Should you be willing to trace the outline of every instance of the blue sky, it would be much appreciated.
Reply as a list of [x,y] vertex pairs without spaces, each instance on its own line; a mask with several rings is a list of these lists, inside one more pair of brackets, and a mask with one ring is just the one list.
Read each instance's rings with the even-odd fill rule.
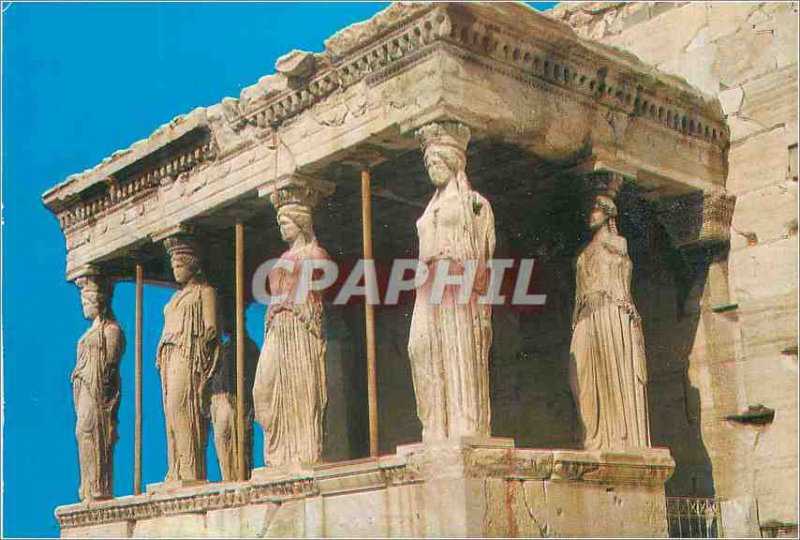
[[[37,4],[3,2],[3,30],[3,307],[4,384],[3,511],[4,536],[58,536],[54,507],[76,501],[79,482],[70,381],[77,340],[88,325],[82,318],[77,289],[64,279],[65,244],[56,219],[40,204],[41,193],[70,174],[89,168],[114,151],[144,137],[175,116],[233,95],[272,71],[276,58],[294,48],[321,51],[323,40],[342,27],[367,18],[384,6],[378,3],[317,4]],[[172,291],[145,287],[144,435],[143,482],[161,482],[167,466],[159,382],[153,358],[163,319],[161,311]],[[133,285],[124,282],[116,287],[113,308],[130,342],[121,366],[123,385],[118,441],[115,452],[115,495],[132,493],[133,405]],[[263,330],[263,312],[256,307],[248,313],[249,334],[260,337]],[[256,435],[255,466],[261,465],[260,433]],[[215,459],[209,459],[210,479],[220,478]],[[543,10],[555,3],[536,3]]]

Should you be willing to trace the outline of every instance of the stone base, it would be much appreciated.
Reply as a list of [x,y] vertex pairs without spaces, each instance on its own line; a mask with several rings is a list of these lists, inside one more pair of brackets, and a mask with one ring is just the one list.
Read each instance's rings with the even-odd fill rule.
[[312,537],[328,536],[371,537],[430,536],[627,536],[666,537],[667,531],[664,485],[675,465],[667,449],[639,449],[614,453],[557,450],[517,449],[510,440],[498,439],[477,440],[465,439],[403,446],[392,456],[316,466],[309,470],[289,472],[256,470],[249,482],[193,486],[171,491],[148,490],[147,494],[82,505],[63,506],[56,510],[63,537],[111,536],[118,537],[169,536]]
[[200,486],[208,484],[208,480],[180,480],[176,481],[168,481],[150,484],[146,485],[146,493],[168,493],[180,491],[188,489],[196,488]]

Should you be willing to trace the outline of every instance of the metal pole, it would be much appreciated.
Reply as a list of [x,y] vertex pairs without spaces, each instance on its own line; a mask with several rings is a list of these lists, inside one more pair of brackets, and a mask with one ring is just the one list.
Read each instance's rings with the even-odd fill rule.
[[[367,364],[367,378],[369,425],[369,449],[371,457],[377,457],[379,448],[379,431],[376,364],[375,353],[375,334],[373,305],[365,298],[365,321]],[[373,261],[372,229],[371,194],[371,179],[369,169],[363,169],[361,175],[363,249],[365,261]],[[374,280],[375,276],[370,272],[365,272],[365,285],[367,290],[371,290],[367,280]]]
[[136,278],[135,301],[135,369],[134,381],[135,403],[134,464],[134,494],[139,495],[142,491],[142,383],[143,319],[143,270],[141,262],[136,262],[135,270]]
[[235,226],[235,305],[236,313],[235,330],[236,344],[235,348],[236,354],[236,395],[238,472],[239,480],[246,480],[249,473],[246,469],[245,454],[245,436],[246,432],[245,425],[245,335],[244,294],[244,224],[238,220]]

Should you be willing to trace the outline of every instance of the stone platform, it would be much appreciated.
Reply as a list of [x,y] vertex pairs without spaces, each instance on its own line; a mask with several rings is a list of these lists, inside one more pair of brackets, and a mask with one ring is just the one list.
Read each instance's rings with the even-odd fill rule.
[[674,462],[667,449],[638,449],[619,453],[515,448],[511,439],[467,440],[400,447],[395,455],[318,466],[308,470],[279,473],[258,468],[249,482],[216,483],[152,490],[148,493],[89,504],[62,506],[56,510],[62,537],[187,537],[309,537],[332,536],[369,537],[444,536],[616,536],[666,537],[664,483],[673,472]]

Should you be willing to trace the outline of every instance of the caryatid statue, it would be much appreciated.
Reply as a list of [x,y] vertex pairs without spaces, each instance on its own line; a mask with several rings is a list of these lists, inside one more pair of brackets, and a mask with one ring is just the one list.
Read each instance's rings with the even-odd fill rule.
[[[211,381],[211,417],[214,434],[214,442],[223,482],[240,480],[238,473],[238,437],[236,405],[236,349],[232,300],[229,295],[224,295],[220,307],[224,315],[221,320],[222,334],[231,337],[226,341],[221,341],[219,365]],[[244,435],[244,469],[248,474],[252,467],[253,432],[252,425],[254,417],[252,395],[255,368],[259,354],[258,346],[245,334],[245,397],[244,404],[245,412]]]
[[[465,125],[455,122],[437,122],[423,127],[416,133],[422,145],[429,178],[437,189],[417,223],[420,261],[429,267],[428,282],[418,289],[412,317],[408,348],[417,405],[417,413],[423,428],[423,441],[462,436],[490,436],[490,405],[488,360],[492,337],[490,304],[478,303],[478,297],[487,290],[487,261],[492,258],[495,246],[495,224],[491,204],[481,195],[472,189],[466,174],[466,150],[471,131]],[[447,287],[440,301],[432,296],[432,283],[437,263],[449,263],[449,275],[464,273],[469,264],[476,269],[475,279],[465,300],[458,298],[460,288]]]
[[204,480],[206,476],[206,449],[209,421],[211,379],[217,368],[219,353],[216,290],[205,281],[198,256],[186,237],[174,236],[166,239],[164,244],[169,254],[174,276],[180,288],[172,297],[164,309],[164,327],[157,351],[157,366],[161,375],[163,405],[165,414],[168,456],[168,469],[166,481],[181,481]]
[[588,199],[588,224],[592,232],[592,238],[578,256],[576,266],[576,289],[570,369],[570,385],[578,409],[583,435],[583,445],[588,450],[646,447],[650,445],[647,393],[647,373],[642,325],[631,294],[632,263],[628,253],[626,239],[619,234],[616,223],[617,211],[614,198],[623,179],[617,174],[604,173],[591,179],[601,189],[593,189]]
[[[309,283],[301,283],[301,279],[311,280],[316,273],[302,271],[302,266],[316,260],[328,260],[328,254],[318,243],[313,229],[312,212],[317,193],[311,188],[293,187],[278,190],[270,197],[277,210],[277,219],[282,239],[291,247],[280,256],[281,264],[274,266],[268,275],[269,293],[276,300],[268,306],[265,324],[265,339],[258,362],[253,393],[256,418],[264,430],[264,461],[267,466],[294,468],[311,465],[319,461],[323,445],[323,421],[327,400],[325,357],[326,343],[323,326],[323,303],[320,291],[308,291]],[[307,294],[296,294],[303,287]]]
[[91,326],[78,341],[76,365],[71,377],[77,419],[75,432],[78,445],[80,472],[79,498],[83,501],[111,498],[113,490],[113,450],[117,437],[117,414],[120,398],[120,384],[119,365],[125,346],[124,336],[111,311],[111,285],[102,276],[91,275],[78,278],[76,282],[80,289],[84,317],[91,321]]

